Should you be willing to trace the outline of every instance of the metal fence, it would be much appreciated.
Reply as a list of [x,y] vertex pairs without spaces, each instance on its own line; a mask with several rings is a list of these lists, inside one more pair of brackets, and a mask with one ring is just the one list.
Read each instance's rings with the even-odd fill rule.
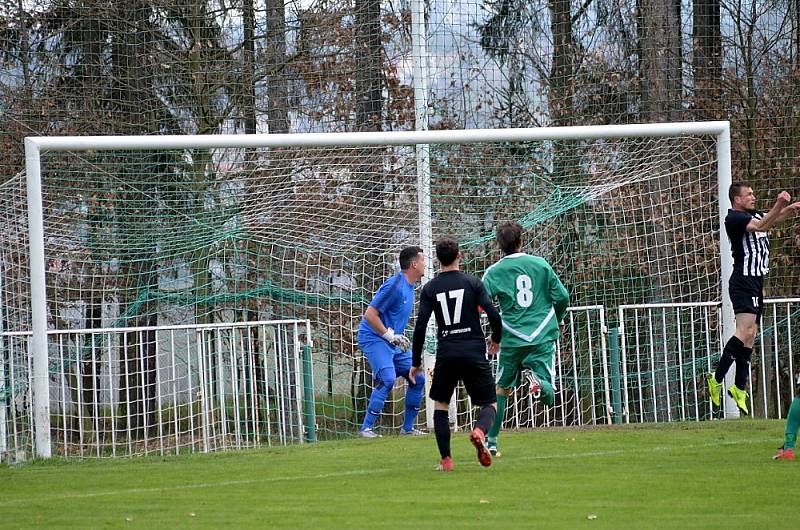
[[721,351],[721,305],[716,302],[703,303],[623,305],[618,308],[618,329],[620,356],[621,381],[613,383],[622,390],[621,402],[614,408],[621,413],[625,422],[645,422],[697,420],[710,417],[713,412],[705,388],[705,377]]
[[[324,422],[317,423],[314,396],[327,391],[314,385],[309,320],[202,325],[49,331],[50,365],[50,411],[53,454],[80,457],[124,456],[238,449],[316,440],[317,435],[332,438],[355,433],[324,433]],[[521,389],[510,397],[504,428],[519,428],[699,420],[731,417],[731,408],[713,409],[705,385],[705,375],[713,368],[722,348],[719,302],[627,305],[618,307],[612,325],[603,306],[570,307],[556,355],[556,402],[544,408]],[[794,376],[798,366],[793,357],[800,349],[800,298],[765,300],[762,323],[753,354],[749,389],[751,415],[762,418],[783,418],[795,393]],[[33,455],[34,426],[31,402],[31,363],[27,333],[3,333],[0,361],[0,453],[6,461],[21,461]],[[460,387],[451,417],[458,429],[473,423],[475,410]]]
[[[51,449],[55,455],[85,457],[124,456],[238,449],[267,445],[300,443],[314,439],[313,400],[310,348],[310,324],[306,319],[222,324],[91,329],[48,332]],[[0,453],[5,453],[8,460],[23,460],[34,452],[34,422],[31,395],[32,384],[31,359],[28,353],[29,333],[3,333],[3,361],[0,365]]]

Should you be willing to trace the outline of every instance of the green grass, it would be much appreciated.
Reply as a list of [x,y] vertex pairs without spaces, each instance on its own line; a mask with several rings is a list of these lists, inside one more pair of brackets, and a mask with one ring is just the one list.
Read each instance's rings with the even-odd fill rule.
[[770,457],[782,440],[783,421],[738,420],[696,423],[543,430],[521,433],[503,433],[500,440],[502,455],[490,469],[480,468],[465,433],[454,434],[452,442],[456,471],[447,474],[433,471],[439,459],[434,437],[404,438],[389,436],[376,440],[357,439],[234,453],[77,462],[57,460],[0,468],[0,527],[147,528],[179,527],[278,528],[487,528],[787,528],[795,524],[798,511],[795,495],[800,462],[775,462]]

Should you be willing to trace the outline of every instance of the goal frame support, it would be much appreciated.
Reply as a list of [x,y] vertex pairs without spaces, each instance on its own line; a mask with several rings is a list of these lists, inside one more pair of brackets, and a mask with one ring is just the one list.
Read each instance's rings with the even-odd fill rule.
[[[41,154],[47,152],[130,150],[298,147],[337,147],[397,145],[426,146],[433,144],[450,144],[647,137],[664,137],[686,135],[713,135],[716,139],[718,183],[721,270],[722,324],[723,343],[733,334],[735,327],[732,305],[728,295],[728,282],[732,267],[731,248],[724,229],[724,219],[727,213],[727,190],[731,182],[730,125],[728,121],[528,128],[373,132],[229,135],[99,136],[26,137],[25,146],[31,293],[31,340],[33,409],[36,455],[41,458],[51,458],[47,323],[46,276],[41,169]],[[430,179],[423,179],[418,191],[421,203],[430,197]],[[420,218],[420,234],[431,234],[431,219]]]

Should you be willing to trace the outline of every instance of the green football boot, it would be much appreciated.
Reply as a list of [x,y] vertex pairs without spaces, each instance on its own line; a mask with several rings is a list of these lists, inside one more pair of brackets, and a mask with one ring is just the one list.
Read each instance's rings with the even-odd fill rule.
[[707,376],[707,384],[709,392],[710,399],[714,406],[718,407],[720,406],[721,392],[723,384],[717,382],[713,373],[709,373]]
[[740,411],[744,414],[749,415],[749,411],[747,405],[747,400],[748,394],[746,391],[738,389],[736,386],[732,386],[728,389],[728,393],[735,402]]

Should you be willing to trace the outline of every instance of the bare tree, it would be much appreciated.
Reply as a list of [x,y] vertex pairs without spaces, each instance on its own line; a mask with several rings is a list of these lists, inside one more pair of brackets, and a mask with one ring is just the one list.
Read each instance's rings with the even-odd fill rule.
[[242,18],[243,40],[242,68],[243,72],[241,83],[242,96],[240,113],[243,117],[245,134],[255,134],[257,129],[256,106],[256,93],[255,52],[256,48],[255,39],[255,13],[253,0],[243,0]]
[[681,107],[682,71],[680,0],[637,0],[639,41],[639,75],[641,91],[641,117],[643,121],[661,122],[678,120]]
[[380,9],[380,0],[355,0],[355,19],[356,23],[354,52],[355,56],[355,93],[356,129],[362,131],[378,131],[382,129],[383,78]]
[[550,9],[551,25],[554,46],[552,64],[549,79],[549,104],[550,116],[552,125],[557,126],[569,125],[575,114],[573,101],[574,71],[575,44],[573,40],[573,20],[570,0],[550,0],[548,4]]
[[267,76],[268,116],[269,133],[289,133],[288,103],[288,79],[286,71],[287,62],[286,29],[284,0],[266,0],[267,20],[266,56]]
[[720,29],[720,0],[693,0],[693,61],[694,103],[698,117],[702,119],[722,119],[722,43]]

